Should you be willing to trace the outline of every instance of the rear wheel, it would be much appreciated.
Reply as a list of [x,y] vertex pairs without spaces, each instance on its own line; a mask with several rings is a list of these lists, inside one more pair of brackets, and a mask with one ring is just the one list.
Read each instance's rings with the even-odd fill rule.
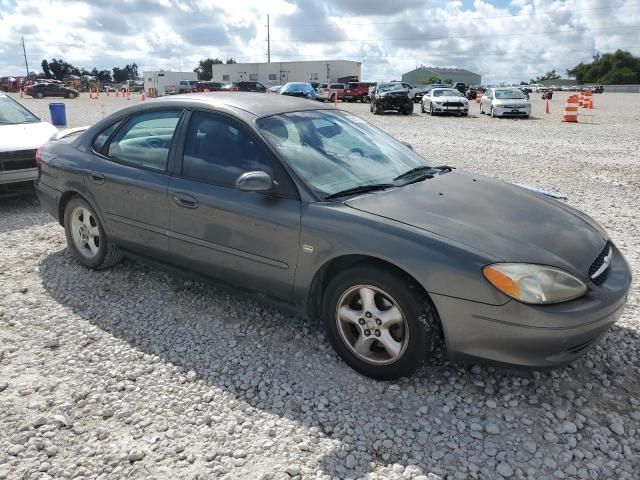
[[67,96],[68,99],[73,99],[75,98],[75,94],[72,92],[70,92]]
[[65,205],[64,218],[65,233],[69,249],[77,260],[86,267],[95,269],[106,268],[116,264],[120,261],[121,255],[116,245],[109,242],[98,217],[88,203],[80,197],[74,197]]
[[35,95],[36,98],[41,99],[45,97],[43,96],[45,96],[43,92],[37,92]]
[[391,380],[413,374],[434,352],[439,338],[438,320],[434,309],[426,297],[406,278],[376,267],[364,266],[342,272],[330,282],[323,297],[322,312],[328,338],[337,352],[352,368],[369,377],[384,380]]

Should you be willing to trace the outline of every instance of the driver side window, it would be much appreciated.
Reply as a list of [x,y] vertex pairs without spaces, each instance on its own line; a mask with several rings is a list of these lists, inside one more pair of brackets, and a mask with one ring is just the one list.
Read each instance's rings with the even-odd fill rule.
[[125,125],[118,131],[109,144],[107,156],[116,161],[138,167],[166,172],[169,151],[175,130],[183,111],[168,111],[164,110],[136,115],[129,119]]

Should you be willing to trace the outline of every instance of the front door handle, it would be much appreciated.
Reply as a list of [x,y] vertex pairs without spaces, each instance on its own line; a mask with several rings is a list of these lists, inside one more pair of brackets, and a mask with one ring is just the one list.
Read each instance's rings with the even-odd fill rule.
[[88,175],[89,180],[94,183],[99,184],[104,184],[105,182],[105,177],[103,174],[95,172],[89,172]]
[[182,207],[189,208],[193,209],[198,208],[198,203],[195,197],[181,192],[176,192],[173,196],[175,203]]

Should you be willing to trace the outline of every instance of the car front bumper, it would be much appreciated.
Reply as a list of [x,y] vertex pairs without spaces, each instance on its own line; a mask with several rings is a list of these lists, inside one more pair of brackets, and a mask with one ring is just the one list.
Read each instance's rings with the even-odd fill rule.
[[383,110],[403,110],[401,109],[413,110],[413,101],[407,96],[403,97],[393,96],[386,96],[384,97],[378,97],[375,102]]
[[576,300],[552,305],[529,305],[513,300],[501,306],[490,305],[438,295],[431,295],[441,319],[449,358],[456,361],[505,364],[531,368],[547,368],[570,363],[595,346],[622,314],[631,281],[629,265],[614,245],[614,254],[607,279],[601,286],[590,284],[586,295]]
[[37,175],[37,168],[28,168],[24,169],[0,171],[0,185],[9,184],[32,181],[36,179]]
[[469,110],[468,103],[461,106],[450,106],[438,105],[435,103],[433,103],[433,108],[434,112],[439,113],[462,114],[468,114]]
[[529,116],[531,113],[531,106],[522,107],[514,108],[508,108],[501,106],[493,106],[495,116]]

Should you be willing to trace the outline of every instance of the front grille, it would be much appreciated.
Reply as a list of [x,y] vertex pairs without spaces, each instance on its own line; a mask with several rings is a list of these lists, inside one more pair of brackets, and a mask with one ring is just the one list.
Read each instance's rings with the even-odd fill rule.
[[463,105],[463,103],[459,102],[446,102],[442,105],[444,105],[444,107],[462,107]]
[[36,164],[35,160],[36,150],[27,150],[8,152],[0,152],[0,171],[20,170],[21,169],[35,168]]
[[[592,264],[589,269],[589,276],[594,284],[601,285],[606,280],[610,267],[612,248],[611,242],[608,240],[605,246],[602,251]],[[608,263],[605,269],[602,269],[603,265],[605,265],[605,261],[609,262]]]

